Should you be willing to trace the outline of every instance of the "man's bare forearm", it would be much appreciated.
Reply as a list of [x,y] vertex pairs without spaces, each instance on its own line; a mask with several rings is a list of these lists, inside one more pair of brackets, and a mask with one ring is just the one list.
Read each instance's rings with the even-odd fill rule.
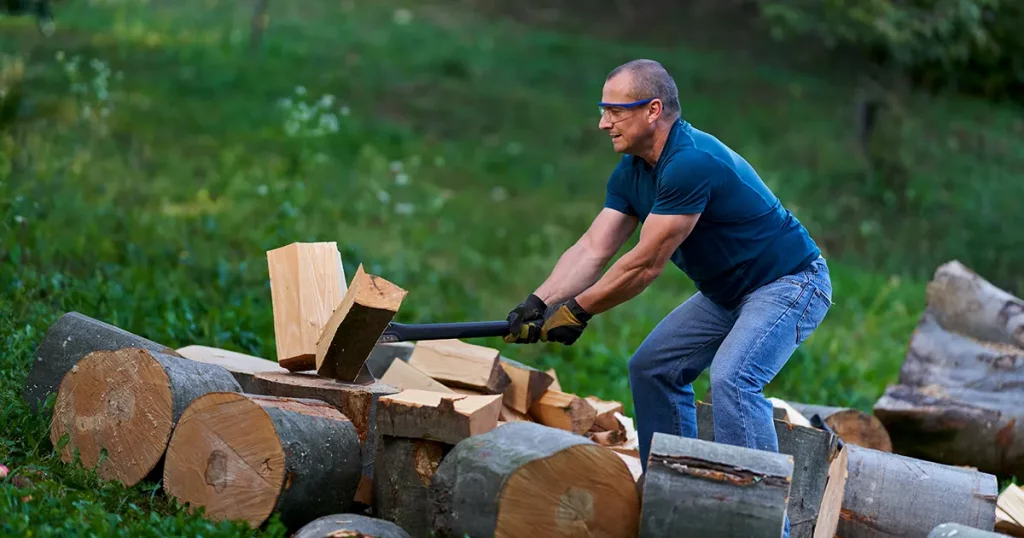
[[651,262],[650,257],[642,255],[635,249],[620,258],[604,275],[599,281],[580,293],[576,298],[581,308],[594,315],[604,312],[637,296],[653,282],[661,273],[661,266]]
[[550,275],[534,293],[550,306],[566,300],[580,293],[594,284],[599,278],[604,267],[607,262],[607,258],[596,254],[582,242],[578,242],[564,252],[557,262]]

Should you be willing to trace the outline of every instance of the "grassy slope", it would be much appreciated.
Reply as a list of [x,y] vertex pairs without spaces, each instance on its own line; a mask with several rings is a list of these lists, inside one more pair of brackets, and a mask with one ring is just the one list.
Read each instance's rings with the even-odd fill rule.
[[[593,104],[607,69],[632,56],[662,59],[678,79],[687,119],[721,137],[744,154],[823,245],[832,263],[836,305],[818,332],[801,348],[767,392],[786,398],[868,408],[895,375],[923,300],[923,282],[938,263],[955,256],[1009,286],[1017,286],[1010,268],[1022,253],[1008,249],[1014,237],[994,232],[1019,194],[1009,170],[1024,163],[1020,122],[1011,111],[956,101],[920,102],[909,136],[917,205],[899,210],[871,201],[853,151],[848,90],[812,76],[681,48],[658,49],[540,31],[437,6],[417,8],[405,25],[388,2],[357,8],[338,2],[274,4],[272,25],[259,55],[245,53],[248,12],[232,3],[188,1],[107,7],[76,6],[60,15],[66,31],[50,41],[39,40],[28,26],[3,21],[2,52],[31,51],[26,75],[27,113],[18,130],[4,135],[0,167],[0,282],[5,300],[0,305],[0,462],[38,473],[31,501],[8,483],[0,485],[0,509],[16,514],[0,532],[49,525],[138,533],[193,534],[203,522],[176,513],[151,483],[126,491],[97,481],[52,459],[45,418],[28,416],[18,397],[35,346],[57,315],[75,309],[174,347],[199,342],[274,358],[273,331],[264,251],[294,241],[337,240],[349,275],[359,263],[411,291],[399,316],[404,321],[499,319],[540,281],[563,250],[585,227],[603,199],[604,180],[617,159],[597,127]],[[686,278],[671,269],[639,298],[596,319],[578,345],[511,347],[493,341],[506,355],[543,368],[555,367],[566,389],[630,402],[624,362],[656,322],[694,290]],[[55,58],[57,52],[104,60],[124,77],[109,83],[113,113],[98,126],[78,121],[81,111]],[[292,96],[300,84],[311,101],[328,92],[350,111],[331,136],[301,139],[286,136],[278,99]]]

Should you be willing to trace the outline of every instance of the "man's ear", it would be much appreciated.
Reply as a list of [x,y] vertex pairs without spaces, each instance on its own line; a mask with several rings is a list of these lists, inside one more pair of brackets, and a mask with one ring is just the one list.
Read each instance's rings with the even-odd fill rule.
[[648,122],[651,124],[655,123],[660,117],[663,111],[663,104],[660,99],[656,99],[651,102],[651,107],[648,113]]

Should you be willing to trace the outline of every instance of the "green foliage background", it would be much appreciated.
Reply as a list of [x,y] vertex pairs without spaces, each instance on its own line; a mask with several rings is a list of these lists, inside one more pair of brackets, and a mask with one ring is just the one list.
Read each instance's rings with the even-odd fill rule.
[[[603,201],[605,179],[618,158],[599,129],[594,106],[607,70],[635,56],[660,59],[677,78],[686,119],[722,138],[747,158],[822,246],[832,268],[836,306],[767,391],[770,396],[868,409],[898,373],[908,339],[924,303],[924,284],[939,264],[956,258],[1012,292],[1021,293],[1019,231],[1012,224],[1022,189],[1016,177],[1024,163],[1024,124],[1018,109],[952,96],[914,94],[901,103],[901,120],[889,129],[899,176],[879,174],[860,149],[851,113],[854,74],[809,72],[681,42],[665,45],[525,24],[484,8],[445,2],[271,2],[270,23],[258,50],[249,50],[250,5],[216,0],[71,2],[58,12],[58,33],[43,39],[27,19],[0,20],[0,385],[0,462],[13,470],[0,484],[0,535],[231,536],[248,534],[243,526],[208,522],[174,505],[154,483],[124,489],[56,459],[48,435],[49,415],[31,416],[19,395],[35,349],[52,321],[74,309],[175,348],[197,342],[273,359],[276,355],[265,251],[296,241],[338,241],[348,276],[360,264],[410,291],[398,319],[409,322],[500,319],[545,277],[557,258],[588,225]],[[678,271],[668,271],[638,298],[595,319],[576,346],[511,346],[487,340],[505,355],[543,369],[555,367],[565,390],[623,401],[633,414],[624,366],[652,326],[694,291]],[[282,537],[284,528],[270,524],[262,533]]]

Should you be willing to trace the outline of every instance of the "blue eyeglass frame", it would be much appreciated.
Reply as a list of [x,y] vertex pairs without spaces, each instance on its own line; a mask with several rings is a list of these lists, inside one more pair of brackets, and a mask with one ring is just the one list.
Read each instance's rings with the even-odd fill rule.
[[629,109],[644,105],[651,102],[658,97],[654,97],[628,103],[619,103],[599,102],[598,105],[599,108],[613,107],[619,107]]

